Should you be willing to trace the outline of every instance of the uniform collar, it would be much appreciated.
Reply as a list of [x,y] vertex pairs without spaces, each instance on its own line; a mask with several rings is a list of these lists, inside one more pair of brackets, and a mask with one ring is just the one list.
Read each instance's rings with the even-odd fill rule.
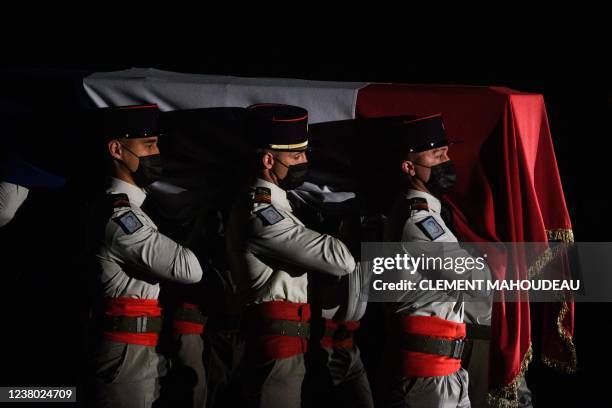
[[105,191],[108,193],[122,193],[127,194],[130,202],[131,203],[139,207],[142,205],[146,197],[146,192],[141,188],[132,184],[126,182],[117,178],[113,177],[111,181],[110,187]]
[[409,199],[417,197],[426,199],[429,209],[437,213],[441,213],[441,203],[439,199],[429,193],[422,191],[414,189],[408,189],[404,198]]
[[286,191],[281,188],[275,184],[260,178],[257,178],[253,186],[256,187],[265,187],[270,189],[271,195],[271,200],[273,205],[277,206],[282,209],[288,211],[292,211],[291,205],[288,200]]

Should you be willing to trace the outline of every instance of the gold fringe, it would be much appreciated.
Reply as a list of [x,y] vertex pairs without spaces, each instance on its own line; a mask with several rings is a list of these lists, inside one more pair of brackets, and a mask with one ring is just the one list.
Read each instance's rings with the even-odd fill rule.
[[[525,376],[528,366],[532,360],[533,356],[533,352],[531,344],[524,357],[518,374],[511,383],[497,390],[494,390],[488,393],[487,401],[490,408],[518,408],[518,389],[520,381]],[[575,347],[572,337],[563,326],[563,321],[569,310],[568,304],[564,301],[560,312],[557,318],[557,327],[559,335],[568,349],[571,356],[569,362],[564,362],[544,356],[541,357],[542,362],[550,367],[554,368],[566,373],[573,373],[576,371],[577,363]],[[548,247],[528,269],[528,276],[530,279],[539,275],[547,264],[554,258],[555,253]],[[548,241],[554,241],[566,243],[574,242],[574,237],[572,229],[553,229],[546,231]]]
[[574,237],[572,229],[553,229],[551,230],[546,230],[548,241],[558,241],[566,243],[574,242]]
[[[529,280],[540,276],[546,265],[557,255],[556,253],[561,249],[561,245],[553,246],[555,251],[548,248],[544,251],[528,269],[528,274]],[[548,241],[568,243],[574,242],[574,237],[572,229],[554,229],[552,230],[546,230],[547,237]]]
[[[551,358],[544,355],[541,356],[541,361],[546,365],[563,373],[572,374],[576,372],[577,366],[577,356],[575,346],[571,335],[562,324],[569,310],[568,304],[565,300],[557,317],[557,330],[560,338],[567,348],[570,355],[570,360],[566,362]],[[554,229],[552,230],[546,230],[547,236],[549,241],[555,241],[567,243],[574,242],[574,235],[572,229]]]
[[541,255],[539,255],[535,262],[531,264],[528,270],[528,279],[532,279],[541,275],[546,265],[554,258],[556,254],[548,247]]
[[528,366],[532,360],[533,355],[531,343],[521,363],[520,371],[511,383],[497,390],[494,390],[488,393],[487,400],[488,406],[494,408],[518,408],[518,391],[519,383],[527,371]]
[[575,346],[571,334],[567,331],[563,325],[563,322],[569,310],[568,302],[563,302],[561,309],[557,318],[557,328],[559,336],[567,348],[570,354],[570,358],[569,362],[557,360],[543,355],[541,357],[541,361],[546,365],[563,373],[570,374],[574,374],[577,369],[577,356]]

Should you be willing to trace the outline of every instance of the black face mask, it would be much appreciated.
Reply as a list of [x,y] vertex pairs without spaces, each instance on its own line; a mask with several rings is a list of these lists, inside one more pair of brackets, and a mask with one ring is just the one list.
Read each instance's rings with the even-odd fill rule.
[[288,166],[279,160],[276,160],[288,169],[285,177],[282,179],[280,179],[277,174],[277,179],[279,187],[285,190],[291,190],[296,188],[303,184],[306,178],[308,171],[309,166],[308,162]]
[[137,185],[143,188],[153,183],[161,178],[163,168],[161,154],[156,154],[145,156],[138,156],[128,148],[122,144],[122,146],[139,159],[139,164],[136,171],[132,173],[133,178]]
[[449,160],[434,166],[426,166],[416,163],[415,164],[423,167],[430,168],[430,175],[429,179],[425,184],[426,188],[435,195],[440,195],[449,190],[454,186],[457,177],[455,167],[452,161]]

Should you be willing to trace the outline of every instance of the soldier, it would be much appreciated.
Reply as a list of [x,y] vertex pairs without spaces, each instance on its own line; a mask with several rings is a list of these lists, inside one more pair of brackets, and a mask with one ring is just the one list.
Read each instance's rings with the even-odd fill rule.
[[359,408],[372,408],[374,404],[366,371],[362,362],[359,349],[354,340],[354,335],[366,310],[368,283],[367,273],[358,266],[354,272],[341,278],[339,282],[331,285],[311,285],[311,291],[313,309],[317,314],[313,319],[313,334],[307,359],[307,371],[305,397],[309,407],[328,407],[347,406]]
[[[392,335],[399,347],[398,371],[390,384],[390,392],[385,396],[388,406],[401,407],[469,407],[468,386],[468,374],[460,365],[465,333],[463,296],[484,297],[489,295],[487,289],[451,293],[411,291],[398,303],[393,306]],[[404,179],[401,196],[390,212],[385,233],[386,241],[409,243],[445,242],[444,256],[472,257],[457,244],[457,239],[449,229],[442,218],[440,196],[455,183],[456,176],[453,165],[448,155],[448,142],[440,114],[422,118],[401,120],[391,126],[391,132],[396,138],[398,159]],[[490,279],[490,270],[486,267],[470,269],[461,274],[463,279]],[[436,271],[442,279],[456,279],[460,276],[453,270]]]
[[[206,374],[203,357],[204,344],[203,337],[207,319],[203,312],[203,302],[208,299],[205,293],[203,282],[188,285],[172,282],[162,282],[159,300],[164,312],[164,321],[158,349],[169,360],[170,370],[162,381],[160,399],[156,405],[195,408],[205,408],[207,399]],[[203,214],[182,215],[181,210],[186,204],[186,198],[178,194],[165,195],[160,192],[164,183],[154,183],[148,189],[149,193],[141,208],[156,224],[162,233],[181,245],[190,248],[206,271],[211,273],[211,266],[209,260],[210,243],[205,238],[208,228],[205,224]],[[207,273],[207,284],[211,274]],[[190,192],[184,192],[187,198]],[[181,214],[180,219],[175,214]]]
[[171,369],[162,386],[162,399],[166,405],[175,407],[202,408],[206,406],[207,395],[206,378],[203,355],[204,351],[203,335],[207,317],[203,315],[201,306],[203,290],[197,285],[190,285],[186,288],[179,288],[168,285],[162,285],[162,303],[168,317],[165,329],[169,329],[165,341],[167,356],[171,361]]
[[[216,271],[214,282],[207,289],[207,303],[208,321],[204,338],[204,359],[207,372],[207,407],[211,408],[237,405],[240,400],[240,366],[244,353],[244,341],[240,331],[241,317],[241,306],[234,293],[228,278],[227,262],[224,258],[213,263]],[[217,256],[225,258],[225,250]]]
[[111,179],[93,229],[93,242],[94,259],[97,270],[95,285],[97,304],[93,307],[99,337],[94,347],[92,363],[95,373],[95,405],[106,407],[150,407],[159,395],[159,377],[165,375],[165,361],[155,350],[161,325],[161,309],[158,304],[159,282],[165,280],[188,284],[198,282],[202,277],[202,269],[193,252],[160,233],[151,219],[142,211],[141,206],[146,197],[145,187],[153,182],[161,173],[161,157],[157,146],[158,136],[157,128],[158,108],[154,105],[99,109],[97,113],[101,133],[109,160]]
[[248,107],[248,126],[251,140],[257,144],[254,177],[250,194],[236,204],[231,215],[227,232],[228,260],[237,290],[246,306],[243,325],[246,337],[245,366],[243,377],[248,405],[262,407],[301,407],[301,388],[305,372],[304,358],[310,329],[310,308],[307,291],[309,272],[341,276],[353,273],[356,264],[347,247],[336,238],[307,229],[293,213],[285,192],[302,184],[308,166],[306,154],[308,117],[307,111],[299,107],[274,104],[259,104]]
[[[361,358],[361,352],[355,341],[355,333],[361,324],[360,319],[365,315],[369,286],[368,270],[358,263],[354,273],[338,278],[314,273],[309,280],[309,294],[312,312],[311,334],[308,353],[306,355],[306,374],[303,390],[303,406],[320,408],[346,406],[358,408],[372,408],[374,404],[367,374]],[[319,191],[315,190],[318,186],[310,184],[307,189],[318,193],[311,195],[304,193],[305,184],[288,195],[295,214],[306,223],[308,228],[334,235],[347,245],[353,254],[359,254],[362,241],[380,241],[381,221],[372,229],[376,217],[362,217],[359,208],[352,198],[355,194],[343,192]],[[322,206],[320,201],[332,200],[334,195],[346,199],[333,202],[333,206],[327,201],[327,207]],[[333,137],[334,132],[340,133],[343,129],[329,127],[330,134],[325,136]],[[372,234],[374,228],[380,234]]]

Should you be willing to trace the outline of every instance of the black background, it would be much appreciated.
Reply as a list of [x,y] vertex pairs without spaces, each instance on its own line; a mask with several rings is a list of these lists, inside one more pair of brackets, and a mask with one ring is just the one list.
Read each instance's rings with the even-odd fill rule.
[[[558,163],[577,242],[610,241],[609,198],[610,193],[609,120],[612,106],[608,63],[602,54],[607,51],[589,38],[569,38],[546,32],[536,37],[497,40],[485,39],[485,34],[457,39],[452,35],[437,41],[422,42],[418,34],[385,37],[366,43],[357,38],[336,37],[318,42],[297,40],[281,44],[274,33],[259,37],[256,32],[234,41],[220,42],[218,37],[203,34],[187,43],[181,38],[168,40],[139,28],[122,35],[89,37],[83,42],[81,29],[60,38],[11,42],[4,54],[0,83],[2,113],[20,111],[61,113],[62,123],[43,122],[37,135],[28,140],[33,155],[50,156],[57,154],[77,157],[82,153],[80,135],[59,132],[76,112],[89,104],[80,84],[83,76],[96,71],[125,69],[135,66],[196,73],[354,81],[486,85],[495,85],[544,94]],[[44,200],[28,200],[19,216],[32,218],[25,224],[18,219],[2,231],[2,238],[11,241],[11,253],[5,251],[7,241],[2,241],[0,282],[3,296],[1,385],[80,385],[84,350],[83,339],[83,272],[78,254],[84,219],[80,197],[34,192],[31,196],[44,195]],[[611,308],[609,304],[577,304],[575,338],[578,351],[579,372],[573,376],[559,375],[535,361],[529,368],[528,380],[537,406],[577,406],[580,402],[604,400],[607,389],[607,369],[611,362],[607,332]],[[54,163],[49,164],[60,170],[65,163]],[[84,164],[78,171],[86,174],[88,170]]]

